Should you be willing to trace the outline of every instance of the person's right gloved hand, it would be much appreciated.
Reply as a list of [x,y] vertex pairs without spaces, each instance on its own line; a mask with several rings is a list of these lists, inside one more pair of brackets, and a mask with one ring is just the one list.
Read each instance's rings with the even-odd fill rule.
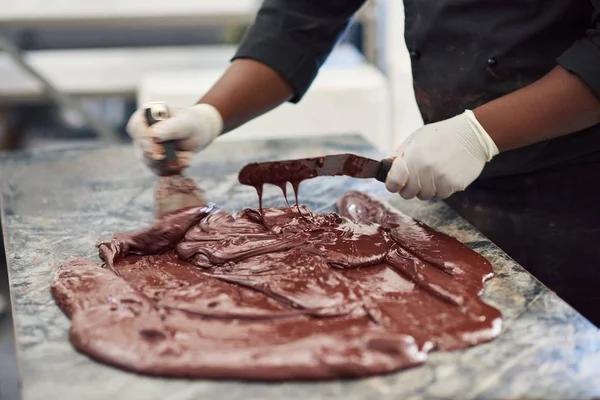
[[130,117],[126,129],[133,140],[137,158],[147,161],[147,157],[152,160],[159,160],[165,157],[163,149],[158,143],[173,140],[177,140],[177,157],[182,169],[188,166],[196,153],[203,149],[222,133],[223,127],[223,122],[220,112],[210,104],[198,104],[189,108],[181,109],[169,109],[170,119],[158,122],[149,128],[146,121],[145,112],[146,106],[141,107]]

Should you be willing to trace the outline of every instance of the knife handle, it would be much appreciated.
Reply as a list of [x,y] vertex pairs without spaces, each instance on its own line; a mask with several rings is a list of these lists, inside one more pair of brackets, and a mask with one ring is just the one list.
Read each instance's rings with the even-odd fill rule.
[[[171,140],[160,143],[160,145],[164,148],[165,154],[165,158],[161,160],[153,160],[154,168],[161,172],[170,173],[173,166],[177,164],[177,144],[175,140]],[[155,102],[149,104],[145,111],[145,116],[148,126],[151,126],[170,117],[168,108],[165,102]],[[174,173],[177,171],[172,171]]]
[[388,174],[392,166],[394,160],[390,158],[387,158],[382,160],[380,164],[379,169],[375,178],[379,181],[385,183]]

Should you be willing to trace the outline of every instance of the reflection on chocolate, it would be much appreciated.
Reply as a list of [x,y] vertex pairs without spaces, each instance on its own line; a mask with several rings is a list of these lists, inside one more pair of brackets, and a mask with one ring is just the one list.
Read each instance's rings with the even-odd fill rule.
[[97,245],[105,266],[81,259],[71,259],[59,268],[51,286],[55,300],[72,321],[70,336],[73,345],[80,351],[109,364],[140,373],[166,376],[262,380],[319,379],[366,376],[394,371],[424,363],[430,350],[460,349],[493,339],[500,333],[501,313],[478,298],[485,280],[493,275],[489,262],[459,242],[393,210],[363,192],[348,192],[339,200],[337,213],[314,215],[307,207],[264,209],[262,215],[252,208],[233,214],[210,207],[192,208],[167,216],[140,233],[118,235]]

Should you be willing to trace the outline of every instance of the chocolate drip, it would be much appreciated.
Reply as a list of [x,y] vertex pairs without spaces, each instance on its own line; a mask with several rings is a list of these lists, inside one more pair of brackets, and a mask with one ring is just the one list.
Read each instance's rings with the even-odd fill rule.
[[301,181],[297,181],[295,180],[290,182],[293,188],[295,199],[296,206],[299,213],[301,214],[298,197],[299,191],[299,186]]

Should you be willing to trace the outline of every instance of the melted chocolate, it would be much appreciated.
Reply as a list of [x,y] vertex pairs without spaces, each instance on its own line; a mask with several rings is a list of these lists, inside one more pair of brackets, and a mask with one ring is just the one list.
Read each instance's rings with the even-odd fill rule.
[[282,191],[286,201],[289,207],[289,202],[287,196],[287,182],[291,183],[294,193],[297,206],[298,204],[298,193],[299,185],[302,180],[313,178],[318,176],[317,166],[322,165],[323,157],[300,160],[291,160],[280,162],[258,163],[252,163],[245,166],[239,173],[238,180],[241,184],[248,185],[254,187],[257,193],[259,200],[259,211],[263,210],[262,204],[263,190],[265,184],[271,184],[279,187]]
[[352,154],[339,154],[337,155],[291,160],[254,163],[248,164],[241,169],[238,175],[239,183],[251,186],[256,189],[259,199],[259,209],[262,210],[262,200],[263,188],[265,184],[271,184],[280,187],[289,206],[286,188],[288,181],[292,185],[298,206],[298,189],[301,181],[319,176],[335,176],[344,175],[359,178],[376,178],[384,183],[391,166],[391,160],[381,162]]
[[362,192],[348,192],[338,201],[339,214],[313,214],[307,207],[257,210],[249,209],[232,214],[208,206],[192,208],[171,214],[140,233],[118,235],[97,245],[105,268],[85,259],[71,259],[59,268],[51,286],[55,301],[72,320],[70,337],[74,347],[99,360],[131,371],[165,376],[267,380],[302,379],[326,379],[364,376],[390,372],[424,363],[428,351],[460,349],[493,339],[500,331],[501,313],[478,298],[485,280],[493,276],[489,262],[459,242],[393,210]]

